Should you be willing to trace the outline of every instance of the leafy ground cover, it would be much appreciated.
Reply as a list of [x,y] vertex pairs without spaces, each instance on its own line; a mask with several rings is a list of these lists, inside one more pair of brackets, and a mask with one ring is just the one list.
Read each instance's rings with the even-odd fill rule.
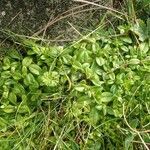
[[90,150],[111,149],[109,150],[136,149],[149,149],[150,143],[150,64],[150,43],[149,36],[144,33],[148,33],[148,20],[147,23],[140,21],[133,26],[127,25],[119,26],[114,37],[104,30],[102,33],[96,32],[79,40],[71,45],[65,46],[55,46],[51,47],[46,45],[42,46],[34,41],[26,39],[19,41],[19,46],[17,50],[12,49],[1,59],[0,66],[0,95],[1,99],[0,104],[0,149],[7,150],[49,149],[76,150],[81,149]]
[[[0,150],[95,150],[149,150],[150,146],[150,37],[150,24],[148,6],[148,0],[138,0],[134,10],[133,3],[129,1],[131,5],[128,4],[128,13],[122,13],[114,12],[115,19],[113,18],[108,21],[111,13],[107,12],[102,19],[100,24],[97,28],[87,35],[82,37],[76,42],[62,46],[50,46],[46,40],[42,39],[42,43],[38,38],[26,37],[11,33],[7,34],[8,42],[8,47],[0,49],[0,144]],[[141,18],[145,12],[143,20],[137,19],[140,15]],[[3,31],[3,34],[9,33]]]

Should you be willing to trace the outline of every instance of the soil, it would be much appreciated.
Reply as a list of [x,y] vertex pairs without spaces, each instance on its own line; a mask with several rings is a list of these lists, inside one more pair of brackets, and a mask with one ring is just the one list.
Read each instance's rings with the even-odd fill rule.
[[[41,29],[45,27],[48,22],[49,21],[54,20],[54,18],[60,15],[60,17],[62,13],[79,5],[81,5],[81,3],[77,3],[72,0],[0,0],[0,29],[5,30],[9,30],[15,33],[17,33],[23,35],[27,35],[31,36],[35,33]],[[55,39],[59,40],[62,39],[67,41],[69,39],[73,39],[79,36],[79,34],[76,29],[80,31],[95,28],[95,25],[99,23],[100,11],[95,10],[87,12],[81,13],[74,15],[74,11],[68,13],[72,13],[72,15],[71,16],[61,20],[62,21],[57,22],[46,30],[46,37],[50,39]],[[83,7],[85,8],[81,8],[77,11],[80,11],[89,7]],[[98,3],[102,3],[103,0],[102,0]],[[90,9],[92,7],[94,7],[90,5]],[[2,36],[1,34],[0,37]]]
[[39,29],[48,22],[49,18],[53,18],[56,17],[57,14],[61,13],[67,9],[70,3],[69,0],[68,1],[66,0],[65,1],[60,3],[59,0],[51,1],[53,0],[9,0],[0,0],[0,27],[4,29],[8,29],[13,31],[17,33],[24,34],[31,34],[38,30]]

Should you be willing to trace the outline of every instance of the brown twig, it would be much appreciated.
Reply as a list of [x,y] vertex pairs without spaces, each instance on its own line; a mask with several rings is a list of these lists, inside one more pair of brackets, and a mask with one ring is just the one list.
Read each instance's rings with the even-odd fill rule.
[[[32,35],[33,36],[37,36],[42,32],[47,30],[47,28],[48,28],[54,24],[55,23],[59,21],[68,17],[72,16],[72,13],[68,14],[66,14],[75,10],[86,6],[90,4],[87,4],[86,2],[86,4],[75,7],[69,10],[64,12],[60,15],[56,16],[52,21],[48,21],[48,23],[44,26],[46,27],[44,27]],[[100,7],[98,8],[92,8],[86,9],[79,11],[73,13],[74,15],[84,12],[92,10],[101,9]],[[96,2],[95,0],[95,5],[97,1],[98,2],[101,0],[97,0]],[[103,7],[108,8],[110,7],[105,7],[105,6]],[[97,5],[99,6],[98,3]]]
[[124,107],[125,107],[123,103],[123,113],[124,120],[126,124],[132,132],[136,133],[139,137],[141,141],[141,143],[145,146],[146,150],[150,150],[149,149],[147,145],[143,139],[140,133],[142,132],[140,131],[138,131],[138,130],[131,127],[128,122],[125,115],[125,108]]
[[88,4],[100,7],[101,9],[105,9],[119,14],[124,16],[126,15],[112,8],[105,6],[92,2],[84,0],[74,0],[75,2],[79,2]]
[[17,17],[22,11],[19,11],[11,20],[8,24],[7,26],[9,26]]
[[[48,22],[46,26],[38,31],[31,36],[37,36],[46,29],[53,25],[54,24],[68,17],[72,16],[72,14],[67,14],[67,15],[59,17],[58,16],[52,21]],[[80,11],[74,12],[74,15],[79,14],[84,12],[94,10],[99,9],[101,8],[88,8],[90,9],[85,9]]]

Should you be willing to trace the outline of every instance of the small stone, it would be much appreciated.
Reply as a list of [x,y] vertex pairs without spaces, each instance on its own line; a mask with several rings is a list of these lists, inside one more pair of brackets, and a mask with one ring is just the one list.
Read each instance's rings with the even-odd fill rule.
[[1,13],[2,16],[5,16],[6,14],[5,10],[4,12],[3,10]]

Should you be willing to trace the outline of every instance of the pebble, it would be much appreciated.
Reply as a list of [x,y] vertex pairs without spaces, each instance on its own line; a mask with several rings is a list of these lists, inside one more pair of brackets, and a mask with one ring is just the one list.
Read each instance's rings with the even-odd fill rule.
[[6,14],[5,10],[4,12],[3,10],[1,13],[2,16],[5,16]]

